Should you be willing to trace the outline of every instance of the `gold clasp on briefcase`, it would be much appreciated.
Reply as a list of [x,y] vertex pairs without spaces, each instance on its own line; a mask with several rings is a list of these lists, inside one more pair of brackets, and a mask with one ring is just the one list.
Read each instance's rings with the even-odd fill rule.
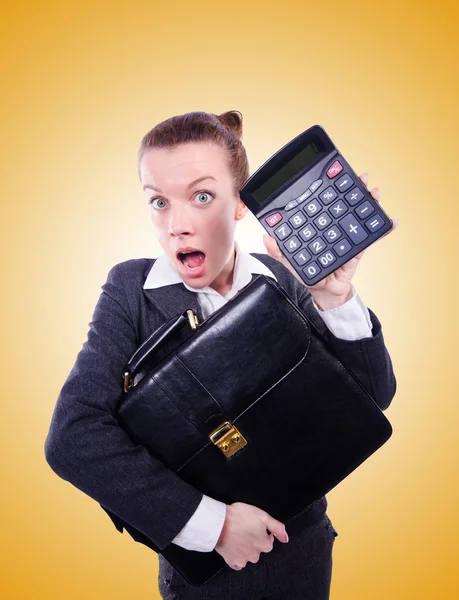
[[211,433],[209,437],[214,444],[217,445],[225,456],[229,457],[233,455],[245,446],[247,445],[247,441],[234,425],[227,421],[224,423]]
[[127,393],[131,387],[135,387],[135,385],[132,381],[130,372],[129,371],[125,371],[123,375],[124,385],[124,392],[126,392]]
[[188,309],[186,312],[189,320],[190,327],[194,330],[198,329],[199,323],[197,315],[193,312],[193,309]]

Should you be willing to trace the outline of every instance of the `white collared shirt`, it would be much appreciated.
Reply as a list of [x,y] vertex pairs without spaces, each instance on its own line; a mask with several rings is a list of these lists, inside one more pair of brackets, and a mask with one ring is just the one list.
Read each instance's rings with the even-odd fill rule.
[[172,266],[166,254],[163,254],[157,259],[149,272],[143,287],[146,289],[154,289],[163,286],[177,283],[181,283],[189,290],[197,293],[197,298],[203,313],[203,318],[205,318],[221,307],[234,296],[241,289],[251,281],[253,273],[262,274],[272,277],[277,281],[277,279],[270,269],[257,259],[247,252],[246,253],[235,240],[236,256],[233,274],[233,281],[231,290],[224,296],[212,288],[208,286],[197,288],[192,287],[185,283],[179,274]]
[[[266,265],[254,257],[235,240],[236,256],[232,288],[224,297],[211,287],[195,288],[185,283],[179,274],[172,266],[166,254],[159,255],[148,274],[143,287],[147,289],[153,289],[172,284],[181,283],[189,290],[197,293],[197,299],[205,318],[221,307],[235,295],[243,287],[251,281],[252,274],[264,274],[277,280],[274,274]],[[353,284],[351,284],[352,298],[339,307],[322,311],[313,300],[313,304],[329,329],[336,337],[350,341],[372,336],[372,325],[369,313]]]
[[[237,292],[250,282],[253,274],[263,274],[278,280],[270,269],[244,249],[235,241],[236,256],[231,290],[224,296],[209,286],[201,288],[194,288],[185,283],[179,274],[172,266],[166,254],[159,255],[148,274],[143,289],[153,289],[172,284],[181,283],[189,290],[195,292],[204,317],[205,318],[228,302]],[[174,539],[173,543],[190,550],[209,552],[213,550],[219,538],[226,516],[226,504],[204,494],[200,504],[188,522]],[[352,298],[339,307],[323,311],[313,302],[314,306],[330,330],[336,337],[350,341],[372,336],[372,325],[370,316],[355,287],[351,283]]]

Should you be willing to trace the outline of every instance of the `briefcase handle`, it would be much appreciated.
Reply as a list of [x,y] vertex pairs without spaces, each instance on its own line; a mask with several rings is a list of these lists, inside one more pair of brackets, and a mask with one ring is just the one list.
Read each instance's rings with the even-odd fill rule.
[[190,308],[178,316],[175,316],[166,322],[140,345],[124,368],[122,375],[123,388],[125,392],[136,385],[135,378],[141,371],[146,362],[150,362],[161,347],[162,350],[168,347],[172,349],[173,345],[180,339],[180,334],[185,330],[192,334],[199,328],[198,318],[195,310]]

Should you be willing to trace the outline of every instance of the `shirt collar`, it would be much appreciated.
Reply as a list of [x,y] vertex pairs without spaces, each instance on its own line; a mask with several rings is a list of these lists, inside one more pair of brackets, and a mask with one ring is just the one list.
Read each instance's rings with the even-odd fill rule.
[[[277,281],[276,276],[267,266],[244,249],[235,241],[235,245],[236,255],[233,278],[233,284],[231,289],[227,296],[232,296],[251,281],[252,274],[263,274],[272,277]],[[219,295],[217,291],[208,286],[200,288],[194,288],[185,283],[179,274],[172,266],[166,254],[162,253],[155,261],[146,278],[143,289],[154,289],[173,284],[181,283],[192,292],[214,294]]]

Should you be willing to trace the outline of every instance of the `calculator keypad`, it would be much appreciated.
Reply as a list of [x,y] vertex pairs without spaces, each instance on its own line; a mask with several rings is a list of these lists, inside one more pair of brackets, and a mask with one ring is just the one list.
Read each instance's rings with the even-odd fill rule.
[[340,192],[344,192],[346,191],[353,186],[354,182],[351,177],[347,174],[344,174],[336,180],[334,184],[338,191]]
[[276,213],[266,217],[266,219],[265,220],[270,227],[272,227],[276,225],[277,223],[281,221],[283,217],[282,216],[280,213]]
[[313,222],[320,231],[332,223],[333,220],[331,216],[324,212],[319,217],[315,218]]
[[322,185],[322,180],[320,179],[315,181],[310,185],[309,190],[312,194],[313,193]]
[[309,203],[306,206],[304,210],[308,216],[313,216],[320,212],[320,211],[322,207],[319,201],[318,200],[314,200]]
[[296,210],[292,217],[275,213],[264,219],[270,227],[274,227],[283,219],[286,220],[273,230],[275,237],[282,242],[286,252],[290,255],[289,259],[301,267],[305,277],[305,281],[314,279],[325,269],[350,252],[357,245],[366,239],[370,233],[383,227],[385,221],[368,200],[364,200],[365,195],[355,181],[355,176],[350,176],[339,161],[335,161],[324,174],[326,177],[314,181],[309,188],[288,203],[283,210],[287,211]]
[[317,254],[321,252],[326,248],[326,244],[322,238],[323,237],[318,237],[307,246],[310,251],[314,254]]
[[293,257],[299,266],[301,266],[310,260],[311,256],[305,249],[303,249]]
[[298,204],[303,202],[307,199],[312,195],[312,193],[309,189],[296,198],[296,201]]
[[351,241],[356,245],[360,243],[369,236],[365,231],[362,222],[361,224],[353,214],[345,216],[340,222],[340,225],[348,236]]
[[343,170],[343,166],[341,164],[338,160],[336,160],[327,171],[327,177],[331,179],[338,175]]
[[342,235],[342,233],[338,226],[333,226],[324,234],[324,238],[330,243],[337,241]]
[[363,192],[356,187],[344,196],[346,197],[345,198],[348,203],[352,206],[356,205],[357,204],[362,200],[364,196]]
[[373,232],[378,230],[379,229],[384,225],[384,221],[380,215],[376,213],[369,221],[365,222],[365,226],[367,227],[369,231]]
[[305,215],[300,211],[299,211],[289,218],[289,221],[293,227],[293,228],[297,229],[306,223],[307,219]]
[[305,277],[313,279],[312,278],[317,276],[322,270],[317,263],[318,262],[312,261],[314,262],[309,263],[307,267],[303,268],[303,273],[307,276]]
[[292,231],[292,229],[285,223],[284,223],[279,227],[274,231],[274,232],[279,239],[282,240],[286,238]]
[[358,216],[362,219],[364,219],[370,216],[374,211],[374,209],[372,205],[368,201],[364,201],[359,207],[357,207],[355,211]]
[[352,247],[348,240],[347,239],[343,239],[342,241],[333,246],[333,248],[338,255],[342,256],[349,252],[352,248]]
[[320,195],[319,193],[319,197],[322,202],[327,205],[329,204],[338,197],[338,194],[331,186],[327,188]]
[[299,233],[300,237],[305,241],[309,241],[311,239],[315,236],[317,232],[313,226],[311,225],[307,225],[306,227],[302,229]]
[[344,201],[345,200],[340,200],[337,202],[327,210],[335,217],[338,218],[344,215],[348,210],[348,208]]
[[298,207],[298,201],[296,200],[292,200],[285,206],[285,210],[288,211],[293,210],[297,205]]
[[337,260],[336,256],[329,250],[321,256],[319,257],[319,261],[324,267],[328,267],[331,264]]
[[302,245],[299,239],[295,234],[294,236],[290,237],[288,241],[284,243],[284,247],[287,249],[289,253],[292,253],[296,251],[301,248]]

